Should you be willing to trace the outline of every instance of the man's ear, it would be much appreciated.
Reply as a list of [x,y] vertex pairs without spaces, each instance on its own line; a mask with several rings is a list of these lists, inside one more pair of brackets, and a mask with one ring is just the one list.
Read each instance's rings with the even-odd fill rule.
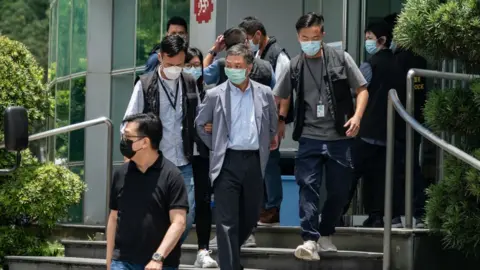
[[249,64],[248,66],[247,64],[247,76],[250,74],[253,68],[253,64]]

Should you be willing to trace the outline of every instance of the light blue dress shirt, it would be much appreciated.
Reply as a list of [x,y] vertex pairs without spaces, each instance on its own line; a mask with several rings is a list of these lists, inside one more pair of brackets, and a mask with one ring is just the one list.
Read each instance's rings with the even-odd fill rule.
[[255,112],[253,96],[253,91],[251,85],[243,92],[229,81],[230,96],[231,124],[229,138],[228,148],[234,150],[259,150],[259,144],[258,131],[255,118]]

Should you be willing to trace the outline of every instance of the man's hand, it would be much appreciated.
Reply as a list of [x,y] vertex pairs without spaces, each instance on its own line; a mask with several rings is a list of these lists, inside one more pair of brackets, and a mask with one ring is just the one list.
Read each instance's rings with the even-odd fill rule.
[[346,136],[350,137],[354,137],[358,134],[360,126],[361,118],[354,115],[353,117],[348,120],[348,122],[343,126],[345,127],[349,127],[349,128],[346,132]]
[[224,50],[225,48],[224,36],[223,35],[219,35],[216,40],[212,49],[214,52],[218,53]]
[[279,138],[280,139],[284,139],[285,137],[285,127],[286,125],[284,121],[279,121],[278,123],[277,130],[277,134]]
[[210,133],[211,135],[212,131],[212,123],[208,123],[204,125],[204,128],[205,132]]
[[277,134],[272,140],[270,144],[270,151],[276,150],[279,146],[279,137]]
[[163,263],[151,260],[145,268],[145,270],[162,270],[163,268]]

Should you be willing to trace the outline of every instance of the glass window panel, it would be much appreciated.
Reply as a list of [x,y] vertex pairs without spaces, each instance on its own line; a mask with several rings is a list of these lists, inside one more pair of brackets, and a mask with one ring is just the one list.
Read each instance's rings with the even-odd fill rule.
[[134,84],[133,72],[128,74],[118,75],[112,77],[112,112],[111,110],[112,120],[115,128],[114,133],[114,145],[117,147],[114,147],[113,158],[114,161],[123,161],[123,157],[120,152],[118,146],[120,142],[120,126],[131,96],[133,90]]
[[[82,195],[80,202],[77,204],[70,207],[68,211],[68,216],[66,222],[69,223],[83,223],[83,197]],[[69,168],[72,172],[80,176],[83,182],[84,180],[84,166],[74,166]]]
[[134,45],[135,39],[135,7],[136,1],[128,0],[114,0],[113,5],[114,5],[113,46],[113,56],[112,69],[114,70],[134,67],[134,55],[135,49]]
[[189,24],[190,10],[190,0],[164,0],[163,28],[165,33],[167,32],[167,23],[170,18],[174,16],[179,16],[185,19],[188,25]]
[[153,47],[160,42],[161,6],[161,1],[157,0],[138,0],[137,27],[136,40],[137,38],[137,53],[136,66],[144,66]]
[[[70,96],[70,81],[66,81],[57,84],[55,99],[55,104],[56,108],[55,113],[55,128],[66,126],[69,124]],[[67,133],[56,136],[55,147],[55,162],[66,162],[68,157],[68,142],[69,134]]]
[[[85,121],[85,96],[86,90],[85,77],[80,77],[72,80],[71,90],[70,105],[70,124],[79,123]],[[69,161],[84,161],[84,147],[85,129],[81,129],[70,133],[69,146]]]
[[71,18],[72,8],[72,0],[59,0],[58,5],[59,14],[58,21],[59,19],[58,38],[57,73],[57,77],[68,75],[70,72],[70,44],[71,46],[70,33]]
[[49,64],[48,77],[49,81],[51,81],[55,79],[56,74],[57,58],[56,60],[57,52],[57,8],[58,6],[57,1],[52,7],[50,11],[50,30],[49,57]]
[[87,65],[86,53],[87,29],[87,15],[88,11],[87,6],[87,0],[73,0],[73,8],[72,15],[73,13],[72,36],[72,46],[71,73],[86,71]]

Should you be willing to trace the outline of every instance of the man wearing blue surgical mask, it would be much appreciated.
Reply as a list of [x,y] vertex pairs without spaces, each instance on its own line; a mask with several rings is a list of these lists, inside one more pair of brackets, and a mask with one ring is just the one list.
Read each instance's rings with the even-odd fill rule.
[[[354,178],[351,151],[353,139],[358,133],[363,114],[367,105],[369,95],[366,88],[366,81],[351,56],[345,51],[332,48],[322,42],[324,35],[324,17],[313,13],[309,13],[299,18],[296,24],[297,33],[302,53],[291,60],[289,69],[280,78],[274,89],[275,100],[280,104],[279,115],[278,137],[282,137],[289,103],[280,101],[291,98],[294,90],[296,94],[294,107],[295,113],[293,139],[300,142],[295,163],[295,176],[299,187],[300,215],[303,244],[297,247],[294,254],[299,259],[310,261],[319,259],[318,250],[336,252],[337,249],[330,238],[335,232],[335,226],[341,215],[348,198],[351,183]],[[319,212],[320,188],[325,167],[327,198],[321,214],[323,218],[319,224]],[[354,107],[351,88],[356,90],[356,107]]]

